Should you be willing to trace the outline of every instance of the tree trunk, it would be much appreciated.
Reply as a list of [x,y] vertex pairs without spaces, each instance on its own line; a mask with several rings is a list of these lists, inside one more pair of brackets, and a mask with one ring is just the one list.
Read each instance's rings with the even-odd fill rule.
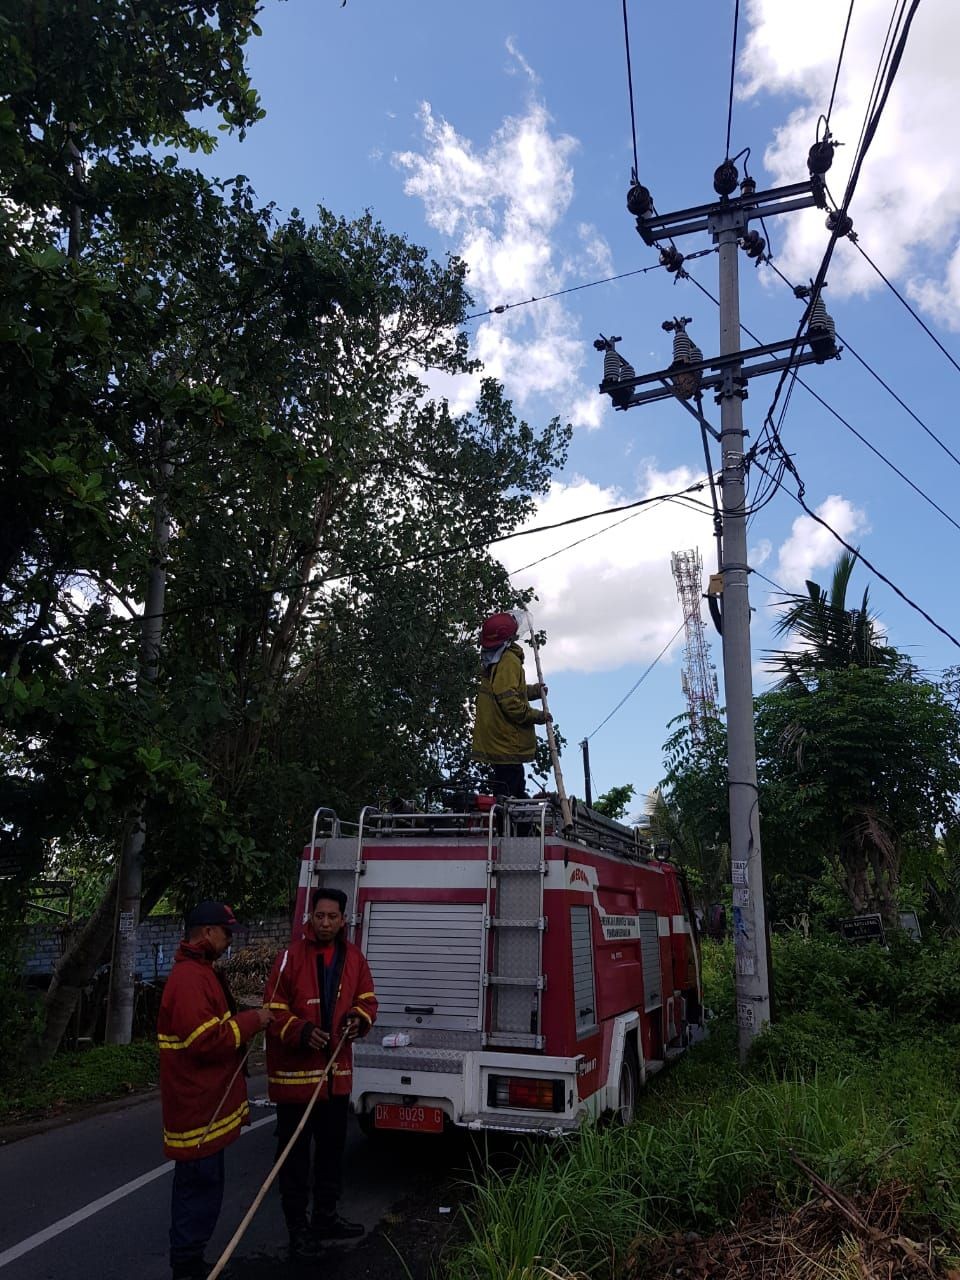
[[106,956],[112,937],[115,913],[117,884],[117,868],[96,911],[70,942],[55,970],[45,997],[45,1023],[40,1044],[40,1062],[48,1062],[57,1051],[82,991],[89,983],[99,965]]
[[[117,879],[119,867],[115,867],[112,877],[97,908],[70,941],[64,954],[56,967],[44,1000],[45,1022],[40,1043],[40,1062],[48,1062],[59,1048],[82,991],[89,986],[99,966],[109,962],[116,912]],[[144,917],[150,913],[160,898],[163,888],[160,878],[155,875],[144,887],[141,901]]]

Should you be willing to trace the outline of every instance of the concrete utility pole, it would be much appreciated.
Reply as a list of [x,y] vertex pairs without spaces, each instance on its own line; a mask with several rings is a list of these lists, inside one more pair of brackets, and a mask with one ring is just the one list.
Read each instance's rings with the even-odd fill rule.
[[[142,889],[145,839],[146,834],[145,797],[141,796],[129,815],[122,845],[117,892],[117,918],[105,1035],[106,1044],[128,1044],[132,1039],[138,930]],[[170,535],[170,519],[167,504],[167,484],[173,472],[173,465],[169,458],[167,433],[162,428],[158,434],[159,463],[159,488],[154,498],[151,559],[144,604],[139,661],[138,692],[142,699],[150,698],[157,681],[161,647],[166,578],[166,556]]]
[[[719,249],[720,355],[706,361],[685,335],[686,316],[662,326],[675,331],[673,365],[640,377],[614,347],[617,339],[602,338],[593,345],[605,353],[602,392],[610,395],[617,410],[675,396],[720,445],[722,497],[722,640],[728,740],[728,768],[737,1012],[741,1059],[770,1017],[770,983],[757,788],[751,659],[746,526],[743,403],[749,378],[837,356],[832,324],[820,303],[805,320],[806,330],[801,338],[740,350],[738,249],[757,261],[766,247],[758,232],[749,230],[749,221],[815,205],[825,208],[822,155],[815,165],[811,151],[810,181],[759,193],[753,180],[746,176],[736,197],[739,175],[733,162],[726,159],[713,176],[719,202],[665,215],[656,215],[649,191],[637,182],[628,193],[627,207],[637,218],[637,230],[648,245],[670,244],[661,248],[661,262],[669,272],[684,275],[683,257],[672,241],[685,234],[708,231]],[[714,389],[722,413],[719,434],[690,402],[708,388]]]

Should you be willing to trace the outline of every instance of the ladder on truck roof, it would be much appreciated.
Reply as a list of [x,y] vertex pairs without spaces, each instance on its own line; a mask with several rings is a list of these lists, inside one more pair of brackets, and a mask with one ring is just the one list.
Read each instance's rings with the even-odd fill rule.
[[[489,989],[489,1014],[483,1041],[491,1047],[543,1049],[545,1043],[541,1025],[542,996],[547,984],[543,968],[543,936],[547,925],[544,910],[544,886],[547,867],[545,852],[547,802],[509,802],[504,806],[505,834],[491,842],[487,870],[487,908],[485,917],[484,954],[491,964],[484,974],[484,986]],[[536,835],[507,834],[518,829],[536,829]]]

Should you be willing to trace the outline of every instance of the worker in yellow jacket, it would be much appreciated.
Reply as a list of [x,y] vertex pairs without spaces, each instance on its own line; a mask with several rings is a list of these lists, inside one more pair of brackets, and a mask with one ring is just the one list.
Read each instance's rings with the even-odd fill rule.
[[553,718],[548,713],[530,706],[530,701],[540,699],[547,690],[538,684],[528,685],[525,680],[522,647],[517,643],[518,621],[512,613],[495,613],[485,620],[481,633],[481,678],[477,701],[472,750],[473,758],[493,766],[493,786],[496,794],[517,797],[526,796],[524,764],[534,759],[536,749],[535,726]]

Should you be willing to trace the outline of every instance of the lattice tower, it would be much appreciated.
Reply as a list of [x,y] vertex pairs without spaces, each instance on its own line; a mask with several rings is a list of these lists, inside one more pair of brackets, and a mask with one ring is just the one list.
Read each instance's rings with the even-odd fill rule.
[[705,738],[707,721],[717,713],[718,683],[715,669],[711,661],[701,612],[703,567],[699,552],[695,549],[672,553],[671,566],[684,619],[685,643],[681,680],[689,711],[692,735],[700,742]]

